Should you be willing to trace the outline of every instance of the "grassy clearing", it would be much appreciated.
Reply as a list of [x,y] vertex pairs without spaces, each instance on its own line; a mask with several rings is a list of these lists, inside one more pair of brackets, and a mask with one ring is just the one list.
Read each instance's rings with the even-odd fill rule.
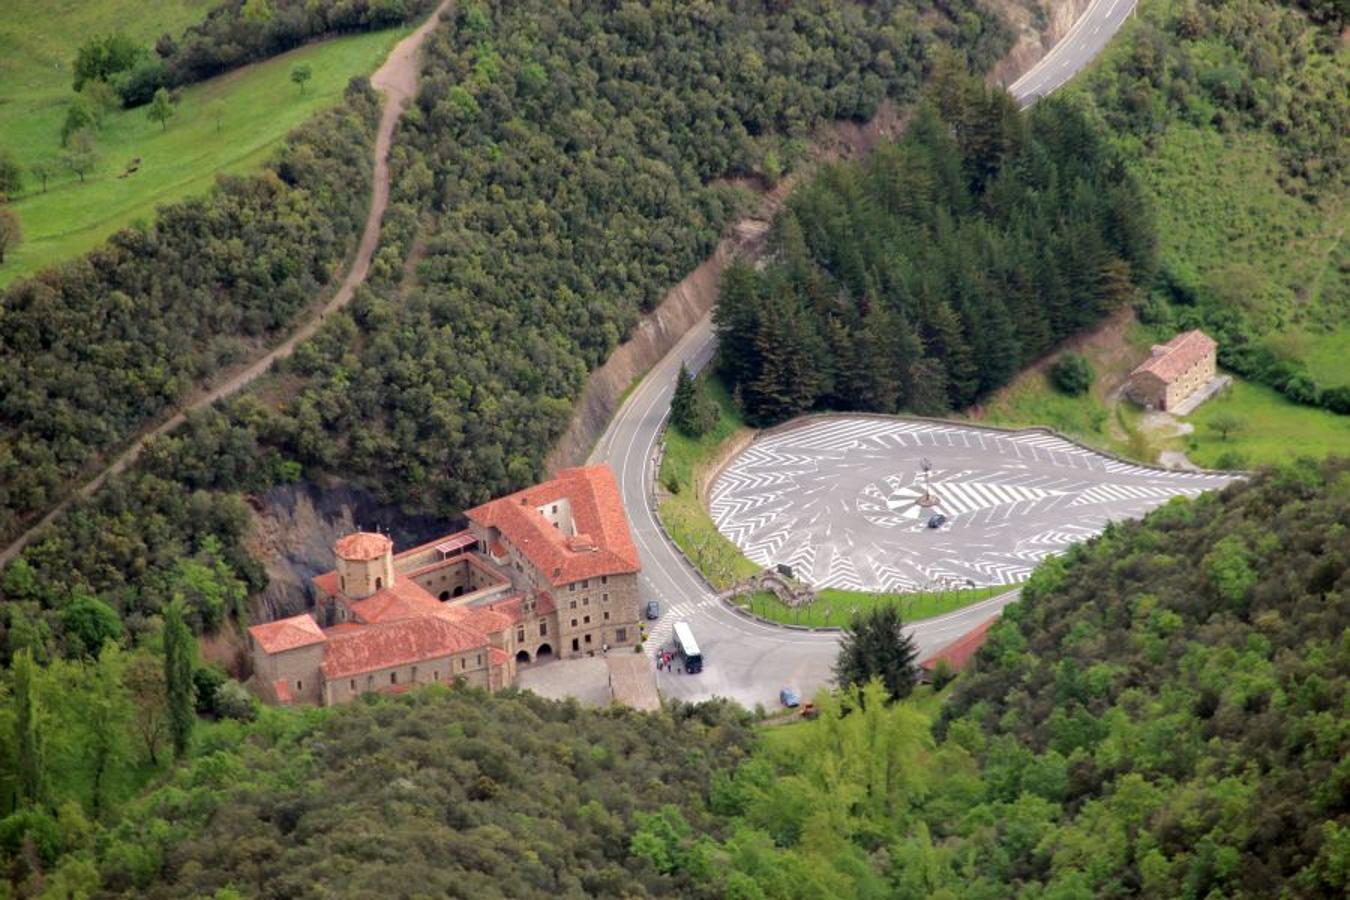
[[863,611],[882,606],[898,606],[904,621],[918,621],[952,612],[1012,589],[1009,585],[968,589],[932,591],[901,594],[893,593],[875,593],[829,589],[820,591],[816,602],[808,607],[788,608],[770,591],[758,591],[737,599],[738,605],[761,617],[778,623],[818,627],[839,627],[848,623],[854,611]]
[[698,495],[696,485],[718,458],[722,446],[748,430],[734,407],[730,397],[719,381],[699,379],[700,388],[717,401],[720,415],[715,426],[701,438],[690,438],[672,427],[666,431],[665,448],[659,479],[665,495],[659,506],[659,514],[666,529],[682,552],[699,568],[714,586],[722,588],[758,571],[759,567],[742,555],[738,549],[717,530]]
[[1350,259],[1344,239],[1348,216],[1343,194],[1331,193],[1315,205],[1287,193],[1278,185],[1279,150],[1272,136],[1248,130],[1227,134],[1173,122],[1133,167],[1153,199],[1163,258],[1195,271],[1225,305],[1245,310],[1262,334],[1276,335],[1301,325],[1321,334],[1342,326],[1350,304],[1350,284],[1337,273]]
[[[121,227],[152,218],[156,206],[208,189],[219,173],[240,173],[256,167],[291,129],[320,109],[334,105],[351,76],[375,70],[407,28],[335,39],[311,45],[185,89],[166,130],[148,118],[144,108],[109,113],[98,136],[99,165],[84,184],[63,168],[43,194],[34,179],[12,205],[20,217],[25,241],[9,255],[0,274],[0,284],[92,249]],[[53,94],[50,85],[36,84],[32,95],[22,94],[0,106],[0,133],[25,166],[42,159],[60,161],[60,128],[71,94],[68,69],[60,77],[61,90]],[[303,96],[289,78],[291,69],[302,61],[314,70]],[[137,173],[119,179],[131,158],[142,159]]]
[[[1292,403],[1272,389],[1235,378],[1231,389],[1203,405],[1185,420],[1195,426],[1194,434],[1185,436],[1183,448],[1196,464],[1208,467],[1220,466],[1244,467],[1283,462],[1299,456],[1318,458],[1350,450],[1350,418]],[[1241,422],[1240,429],[1224,440],[1214,426],[1224,416]]]

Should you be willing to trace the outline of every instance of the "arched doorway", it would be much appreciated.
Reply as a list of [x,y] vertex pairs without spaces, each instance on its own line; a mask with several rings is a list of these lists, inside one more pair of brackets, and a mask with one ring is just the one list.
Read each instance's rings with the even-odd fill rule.
[[528,652],[524,650],[520,650],[516,655],[516,661],[519,663],[528,664],[530,661],[530,656]]
[[457,597],[461,596],[464,592],[464,587],[461,585],[454,588],[453,596]]
[[536,660],[542,660],[546,658],[551,658],[553,654],[551,647],[548,643],[541,644],[536,653]]
[[450,600],[451,595],[449,591],[442,591],[439,595],[439,600],[443,602]]

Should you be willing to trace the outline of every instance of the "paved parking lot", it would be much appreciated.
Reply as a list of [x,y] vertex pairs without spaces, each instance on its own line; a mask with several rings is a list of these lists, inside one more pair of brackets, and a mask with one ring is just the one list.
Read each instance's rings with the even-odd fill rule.
[[[759,439],[731,464],[711,490],[710,509],[718,528],[757,564],[791,564],[797,577],[818,586],[857,590],[908,591],[965,585],[1003,585],[1023,581],[1040,560],[1099,533],[1108,521],[1137,517],[1176,496],[1192,496],[1227,485],[1233,476],[1161,470],[1121,462],[1041,431],[1009,433],[973,427],[886,418],[846,417],[820,419]],[[948,519],[938,530],[926,526],[935,511]],[[928,482],[936,506],[921,504]]]

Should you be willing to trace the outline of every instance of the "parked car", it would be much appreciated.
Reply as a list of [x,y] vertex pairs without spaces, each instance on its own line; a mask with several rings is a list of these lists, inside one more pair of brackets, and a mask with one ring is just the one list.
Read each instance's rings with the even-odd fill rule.
[[784,687],[780,692],[780,700],[783,706],[787,708],[794,708],[798,707],[800,702],[799,697],[795,691],[789,687]]
[[936,513],[929,518],[927,522],[927,527],[933,529],[939,528],[946,523],[947,518],[944,514]]
[[661,614],[660,603],[656,600],[651,600],[647,603],[645,613],[647,620],[658,620]]

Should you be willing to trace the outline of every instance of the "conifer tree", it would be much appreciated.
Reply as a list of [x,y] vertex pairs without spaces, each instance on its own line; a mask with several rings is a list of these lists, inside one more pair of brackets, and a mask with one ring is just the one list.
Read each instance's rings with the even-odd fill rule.
[[175,756],[181,758],[188,752],[195,718],[195,690],[193,676],[195,645],[192,635],[184,620],[181,600],[177,598],[166,607],[164,615],[163,642],[165,681],[168,704],[169,729]]
[[670,420],[680,431],[690,436],[697,436],[697,412],[698,398],[695,383],[687,368],[682,362],[679,370],[670,408]]
[[898,609],[891,604],[856,613],[845,629],[835,667],[835,674],[840,686],[864,685],[873,678],[880,679],[891,699],[899,699],[909,695],[914,688],[918,650],[912,637],[906,633]]
[[40,802],[43,798],[44,775],[41,742],[38,727],[39,707],[37,697],[37,668],[30,649],[24,648],[15,655],[13,662],[15,717],[15,748],[18,794],[21,801],[31,804]]

